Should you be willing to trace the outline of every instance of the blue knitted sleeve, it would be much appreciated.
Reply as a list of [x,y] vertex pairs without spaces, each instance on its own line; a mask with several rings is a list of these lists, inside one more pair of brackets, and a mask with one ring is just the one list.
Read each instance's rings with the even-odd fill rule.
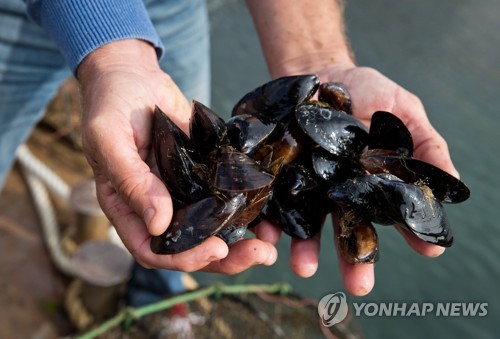
[[163,47],[150,19],[142,0],[27,0],[28,15],[44,29],[53,39],[63,54],[71,70],[75,72],[78,66],[85,56],[95,49],[105,44],[113,41],[131,38],[141,39],[150,42],[156,49],[159,59],[163,51]]

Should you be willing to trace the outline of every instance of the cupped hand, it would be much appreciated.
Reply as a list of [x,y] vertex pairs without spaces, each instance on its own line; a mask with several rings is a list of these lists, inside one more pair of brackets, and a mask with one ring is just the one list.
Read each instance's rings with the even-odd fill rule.
[[173,213],[170,195],[162,182],[154,172],[158,173],[152,152],[151,133],[153,107],[157,105],[187,132],[191,110],[190,105],[169,76],[160,70],[154,48],[147,43],[139,40],[122,40],[100,47],[85,58],[77,70],[77,76],[81,86],[83,118],[83,142],[85,154],[94,172],[99,202],[103,210],[116,229],[124,244],[140,264],[146,267],[190,271],[203,270],[231,274],[240,272],[256,264],[272,265],[277,257],[276,249],[271,243],[257,239],[247,239],[229,248],[221,239],[213,237],[187,252],[171,255],[156,255],[150,249],[151,235],[159,235],[167,229]]
[[[419,159],[430,163],[458,177],[458,173],[452,163],[446,142],[432,126],[429,121],[421,101],[414,95],[372,68],[357,67],[350,63],[333,65],[316,69],[301,70],[298,74],[315,73],[319,75],[321,82],[343,82],[351,94],[353,107],[353,115],[368,127],[373,113],[377,111],[388,111],[398,116],[405,124],[411,132],[415,145],[414,156]],[[320,246],[320,234],[308,240],[292,239],[290,264],[295,273],[302,277],[309,277],[317,271]],[[346,262],[340,254],[337,247],[339,266],[346,289],[353,295],[364,295],[370,292],[374,285],[374,264],[361,264],[353,265]],[[444,252],[444,248],[423,241],[401,227],[395,226],[411,247],[420,254],[430,257],[436,257]],[[266,239],[270,241],[277,241],[280,231],[275,227],[267,223],[257,230],[261,239]],[[336,233],[338,225],[337,216],[333,215],[334,228]]]

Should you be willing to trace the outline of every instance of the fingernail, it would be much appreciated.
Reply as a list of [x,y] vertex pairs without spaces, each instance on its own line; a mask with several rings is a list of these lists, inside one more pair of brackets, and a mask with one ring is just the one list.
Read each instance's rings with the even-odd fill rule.
[[434,246],[436,247],[426,253],[426,256],[433,258],[437,257],[441,255],[445,252],[446,248],[437,246]]
[[146,209],[143,214],[143,218],[147,226],[149,227],[155,214],[155,212],[154,208],[150,207]]

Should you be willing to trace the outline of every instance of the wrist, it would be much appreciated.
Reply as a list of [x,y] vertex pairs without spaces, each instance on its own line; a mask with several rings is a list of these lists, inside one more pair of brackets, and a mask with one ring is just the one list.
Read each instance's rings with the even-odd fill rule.
[[305,54],[285,60],[270,67],[270,71],[273,78],[277,78],[283,76],[303,74],[321,74],[327,71],[330,72],[334,69],[343,70],[355,67],[356,66],[352,56],[348,49],[332,51],[333,50],[316,51],[313,53]]
[[76,76],[82,86],[83,86],[93,79],[109,72],[120,71],[130,72],[139,69],[143,71],[148,70],[155,70],[159,68],[157,56],[154,46],[144,40],[134,39],[126,39],[111,42],[96,49],[87,55],[80,64],[76,71]]

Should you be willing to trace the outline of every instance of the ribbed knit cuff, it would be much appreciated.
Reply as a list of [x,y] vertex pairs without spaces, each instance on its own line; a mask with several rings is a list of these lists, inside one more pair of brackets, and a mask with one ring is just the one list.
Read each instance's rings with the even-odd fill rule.
[[163,46],[153,26],[142,0],[28,0],[28,15],[44,29],[54,40],[63,54],[71,70],[75,73],[78,66],[85,56],[95,49],[109,42],[131,38],[140,39],[150,42],[155,48],[159,59],[163,51]]

